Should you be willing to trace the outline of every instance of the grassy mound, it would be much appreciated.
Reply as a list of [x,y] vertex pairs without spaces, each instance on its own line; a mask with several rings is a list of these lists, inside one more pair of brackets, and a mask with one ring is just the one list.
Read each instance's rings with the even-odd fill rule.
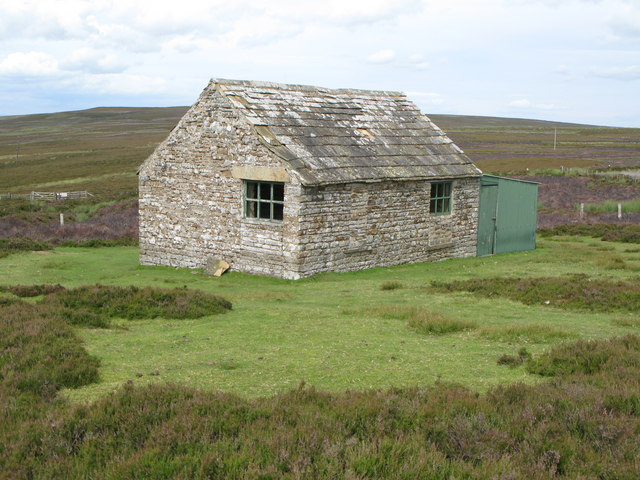
[[614,241],[626,243],[640,243],[640,225],[624,224],[626,225],[602,224],[572,224],[568,225],[562,225],[552,228],[544,228],[537,231],[539,235],[545,237],[560,235],[585,236],[590,236],[596,238],[600,238],[606,241]]
[[454,291],[467,291],[486,297],[504,297],[527,304],[547,305],[567,309],[589,310],[605,312],[614,311],[622,311],[635,312],[640,311],[640,280],[630,281],[610,281],[590,279],[585,275],[574,275],[569,278],[549,277],[524,279],[499,277],[456,281],[449,283],[433,282],[432,287],[439,291],[447,292]]
[[441,335],[469,330],[476,328],[476,323],[463,320],[428,310],[418,307],[409,307],[398,305],[385,305],[366,309],[364,314],[377,316],[383,318],[405,320],[407,327],[418,333],[426,335]]
[[98,381],[98,359],[87,354],[73,331],[65,321],[55,316],[44,314],[39,307],[23,302],[13,302],[0,308],[0,382],[4,388],[14,389],[20,392],[29,392],[45,398],[51,398],[57,390],[63,387],[77,387]]
[[504,327],[483,327],[478,331],[483,337],[498,341],[512,343],[546,343],[568,338],[572,336],[569,332],[558,328],[545,325],[533,324],[525,325],[512,325]]
[[46,297],[43,301],[45,305],[55,308],[63,308],[76,311],[84,311],[109,317],[117,317],[131,320],[157,317],[177,319],[198,318],[203,316],[223,313],[232,308],[231,303],[220,297],[197,290],[190,290],[186,288],[170,289],[163,289],[147,287],[142,288],[133,286],[124,287],[97,285],[83,286],[69,290],[60,291]]
[[54,292],[61,291],[65,289],[64,287],[58,284],[54,285],[46,284],[41,284],[39,285],[16,285],[5,287],[0,286],[0,291],[6,291],[11,293],[19,297],[32,297],[49,294]]
[[49,250],[53,248],[51,245],[45,242],[36,241],[26,238],[17,237],[15,238],[0,238],[0,259],[14,253],[29,251]]
[[475,323],[462,320],[438,313],[432,312],[422,311],[410,317],[407,322],[407,326],[418,333],[436,335],[441,335],[473,329],[477,327]]
[[[614,371],[624,368],[640,369],[640,337],[634,336],[629,336],[618,339],[595,341],[580,340],[574,343],[556,346],[546,353],[533,360],[529,361],[527,365],[527,371],[546,376],[552,376],[581,374],[590,375],[605,371]],[[638,397],[639,406],[640,408],[640,397]]]

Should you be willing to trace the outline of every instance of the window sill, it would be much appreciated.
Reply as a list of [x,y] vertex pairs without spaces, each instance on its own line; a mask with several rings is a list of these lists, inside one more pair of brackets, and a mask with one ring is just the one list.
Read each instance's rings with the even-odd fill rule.
[[263,225],[283,225],[284,221],[282,220],[278,220],[266,219],[256,218],[242,217],[240,221],[245,222],[250,224]]

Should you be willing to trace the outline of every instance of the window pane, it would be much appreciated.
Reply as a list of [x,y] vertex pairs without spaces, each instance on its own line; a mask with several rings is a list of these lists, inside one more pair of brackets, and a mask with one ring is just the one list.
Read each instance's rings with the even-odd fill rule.
[[437,182],[431,184],[430,213],[433,214],[443,214],[450,213],[451,202],[452,182]]
[[253,201],[248,201],[246,202],[245,213],[246,217],[252,218],[256,218],[257,216],[257,202]]
[[284,183],[280,182],[268,182],[244,180],[244,214],[245,218],[256,218],[260,219],[282,221],[284,216]]
[[273,219],[276,220],[283,220],[283,204],[274,203],[273,206]]
[[273,186],[273,200],[276,201],[284,201],[284,184],[282,183],[274,183]]
[[271,198],[271,184],[267,183],[262,183],[262,181],[259,185],[260,187],[259,191],[260,197],[258,197],[262,200],[270,200]]
[[258,198],[257,193],[257,189],[258,185],[257,182],[246,182],[246,196],[247,198],[256,199]]
[[268,219],[272,218],[271,217],[271,204],[268,202],[260,202],[259,205],[259,218]]

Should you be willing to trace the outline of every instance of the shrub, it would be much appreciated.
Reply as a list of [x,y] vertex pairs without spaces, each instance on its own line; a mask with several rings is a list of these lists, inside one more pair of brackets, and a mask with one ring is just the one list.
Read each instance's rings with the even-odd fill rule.
[[407,326],[418,333],[425,334],[440,335],[468,330],[476,328],[476,323],[462,320],[454,318],[438,313],[426,311],[418,311],[408,319]]
[[[24,406],[4,389],[0,393],[7,422],[0,424],[4,442],[0,449],[0,477],[16,479],[39,478],[494,478],[499,479],[600,478],[637,478],[637,448],[640,437],[640,395],[638,388],[640,337],[625,337],[611,340],[561,345],[538,358],[576,359],[579,365],[586,357],[605,358],[596,368],[574,370],[560,368],[557,379],[530,386],[519,384],[496,387],[482,395],[454,385],[338,393],[321,392],[302,386],[282,394],[249,400],[221,392],[206,392],[175,385],[126,386],[90,405],[69,408],[31,403],[32,412],[22,411],[22,422],[13,421]],[[526,351],[520,350],[517,357],[526,357]]]
[[53,248],[49,243],[37,241],[22,237],[18,237],[14,238],[0,238],[0,258],[5,257],[11,254],[23,251],[32,251],[49,250]]
[[409,307],[402,305],[383,305],[375,307],[371,307],[364,310],[365,314],[388,319],[407,320],[413,316],[419,315],[423,310],[421,308],[413,306]]
[[[45,421],[32,423],[31,433],[14,457],[23,456],[21,465],[29,465],[24,477],[47,478],[53,471],[68,477],[130,478],[140,474],[154,478],[288,478],[293,471],[300,478],[553,478],[590,478],[605,470],[613,478],[634,478],[638,436],[637,393],[610,390],[615,381],[593,388],[579,377],[534,386],[516,385],[497,387],[484,396],[455,386],[440,385],[430,388],[338,393],[330,394],[303,387],[276,396],[248,401],[230,394],[202,392],[178,386],[127,387],[87,407],[79,407],[65,413],[54,429]],[[626,376],[622,381],[627,388],[633,384]],[[608,348],[599,342],[595,349]]]
[[52,285],[48,284],[42,284],[38,285],[17,285],[6,287],[6,290],[10,292],[19,297],[33,297],[48,294],[64,290],[66,289],[63,286],[59,284]]
[[515,355],[506,354],[502,354],[498,359],[496,364],[501,365],[509,366],[510,368],[514,368],[523,364],[521,362],[519,357]]
[[523,347],[518,351],[517,355],[504,354],[498,358],[497,363],[499,365],[504,365],[514,368],[523,364],[531,358],[531,354]]
[[424,334],[440,335],[444,334],[457,332],[476,328],[476,323],[465,321],[454,318],[435,312],[429,311],[419,307],[408,307],[400,305],[386,305],[370,308],[365,310],[367,314],[373,315],[383,318],[402,320],[406,320],[407,327],[419,333]]
[[220,297],[197,290],[181,289],[163,289],[147,287],[141,288],[133,286],[125,287],[97,285],[84,286],[69,290],[61,291],[48,296],[43,300],[44,304],[62,307],[66,309],[86,311],[108,316],[129,319],[155,318],[159,317],[177,319],[194,318],[227,312],[232,307],[231,303]]
[[549,326],[532,324],[526,325],[512,325],[504,327],[482,327],[479,332],[483,336],[492,340],[504,342],[517,343],[540,343],[556,341],[560,339],[565,339],[572,336],[572,334],[564,330]]
[[386,291],[390,290],[394,290],[403,288],[403,284],[401,282],[395,281],[388,281],[383,283],[382,283],[380,287],[380,290]]
[[544,228],[539,230],[538,234],[544,237],[560,235],[589,236],[602,239],[606,241],[614,241],[626,243],[640,243],[640,225],[628,224],[621,225],[611,224],[573,224],[569,225],[562,225],[551,228]]
[[617,317],[619,318],[614,318],[611,322],[613,325],[625,327],[640,327],[640,318],[636,317]]
[[567,278],[551,277],[529,278],[525,279],[504,277],[476,279],[448,283],[432,282],[432,287],[439,291],[468,291],[480,296],[491,297],[504,297],[527,304],[549,305],[566,309],[579,309],[597,311],[624,311],[635,312],[640,311],[640,279],[616,282],[592,279],[584,275],[574,275]]
[[138,239],[126,237],[112,240],[96,239],[97,238],[78,241],[70,240],[64,241],[59,244],[59,246],[66,247],[93,248],[128,246],[138,246]]
[[59,388],[66,387],[73,388],[97,381],[98,377],[98,360],[86,352],[70,327],[64,322],[52,316],[42,314],[38,306],[21,302],[17,304],[5,306],[0,309],[0,350],[3,354],[0,360],[0,382],[19,391],[29,392],[44,398],[51,398]]
[[109,328],[111,324],[110,318],[104,314],[95,312],[85,309],[55,308],[48,311],[46,315],[63,321],[71,325],[96,328]]
[[527,370],[531,373],[547,376],[551,376],[581,374],[592,375],[603,370],[613,371],[620,366],[640,368],[640,336],[627,336],[619,338],[597,341],[578,340],[577,342],[569,344],[562,344],[554,347],[548,352],[533,359],[527,363]]

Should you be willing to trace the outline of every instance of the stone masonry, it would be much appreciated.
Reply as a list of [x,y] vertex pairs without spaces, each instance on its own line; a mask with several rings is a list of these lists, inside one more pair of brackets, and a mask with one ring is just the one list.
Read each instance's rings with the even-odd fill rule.
[[[203,268],[211,257],[225,259],[235,271],[293,279],[328,271],[344,271],[475,255],[480,173],[462,153],[400,94],[382,92],[340,91],[254,82],[213,81],[190,110],[139,170],[140,220],[140,263],[146,265]],[[280,221],[245,217],[244,206],[244,180],[284,182],[284,218]],[[433,216],[429,210],[432,181],[452,181],[453,185],[451,213]]]

